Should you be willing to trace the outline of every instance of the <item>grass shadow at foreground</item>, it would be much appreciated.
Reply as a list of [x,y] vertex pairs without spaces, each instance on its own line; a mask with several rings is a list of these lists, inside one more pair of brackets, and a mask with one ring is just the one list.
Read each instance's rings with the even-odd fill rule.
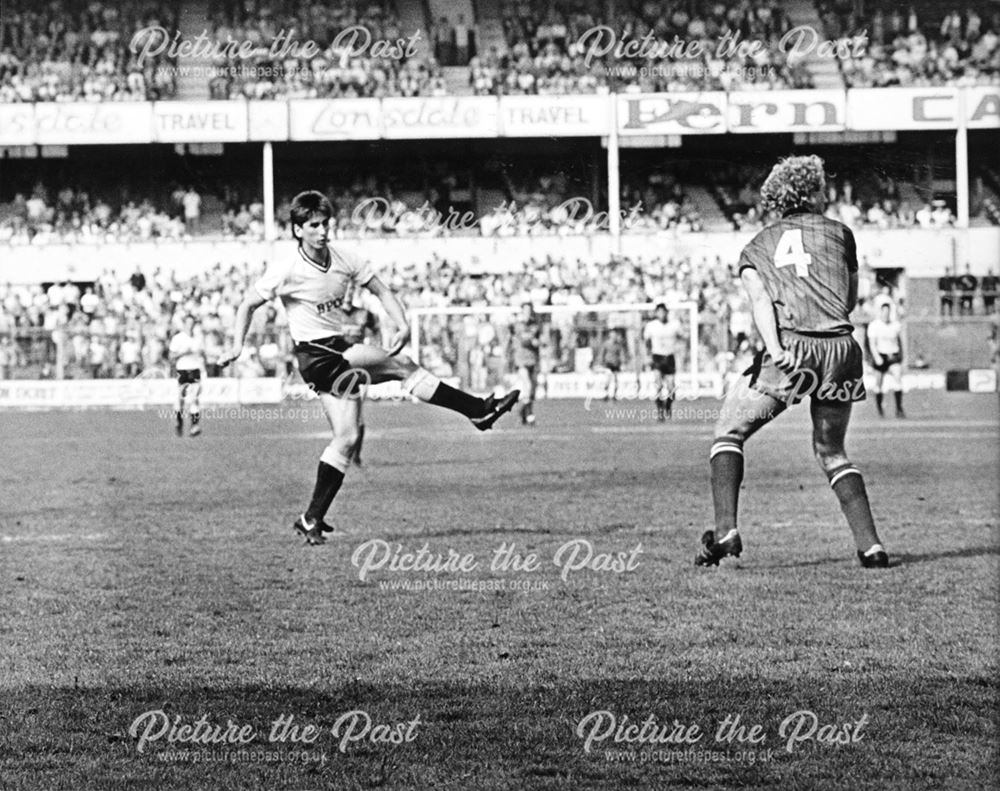
[[[584,680],[567,684],[525,687],[420,682],[404,687],[356,682],[311,688],[257,686],[70,689],[35,687],[4,691],[0,728],[0,789],[297,789],[389,788],[393,789],[624,788],[938,789],[994,787],[997,778],[998,682],[993,678],[813,677],[784,681],[745,678],[656,681]],[[252,726],[256,737],[246,746],[169,744],[165,736],[138,751],[138,740],[128,733],[135,719],[155,709],[192,726],[204,715],[210,727]],[[584,732],[596,734],[588,752],[578,730],[580,720],[599,710],[639,725],[652,714],[658,725],[697,725],[704,734],[694,745],[616,743],[599,735],[611,732],[611,720],[591,721]],[[411,742],[373,745],[367,738],[348,744],[342,753],[331,729],[342,714],[361,709],[376,723],[392,724],[398,737],[419,714]],[[815,713],[818,726],[837,725],[837,734],[854,735],[854,743],[829,746],[808,738],[785,750],[795,719],[781,737],[779,727],[786,718],[803,709]],[[319,729],[313,744],[269,743],[271,723],[283,715]],[[762,725],[763,741],[754,745],[715,741],[718,723],[727,716],[738,715],[743,726]],[[139,725],[154,734],[164,725],[151,719]],[[813,722],[803,714],[801,736],[807,736]]]

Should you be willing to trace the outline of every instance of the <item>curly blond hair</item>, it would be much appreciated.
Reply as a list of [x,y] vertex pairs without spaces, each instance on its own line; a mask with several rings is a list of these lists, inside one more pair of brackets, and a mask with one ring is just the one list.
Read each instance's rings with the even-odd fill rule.
[[811,209],[818,198],[825,192],[826,182],[823,159],[815,155],[788,157],[780,160],[773,168],[760,189],[762,206],[765,211],[771,211],[783,215],[795,209]]

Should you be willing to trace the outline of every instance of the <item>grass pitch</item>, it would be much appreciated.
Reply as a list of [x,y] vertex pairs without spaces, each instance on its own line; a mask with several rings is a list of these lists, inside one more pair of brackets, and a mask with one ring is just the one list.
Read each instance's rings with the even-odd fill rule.
[[[647,403],[542,402],[534,430],[509,417],[485,436],[451,414],[416,404],[368,405],[365,470],[350,472],[332,520],[348,534],[313,550],[292,535],[290,525],[308,498],[326,427],[313,406],[299,403],[238,415],[207,411],[203,437],[177,439],[167,418],[150,412],[4,413],[0,425],[7,463],[0,475],[0,789],[660,788],[979,789],[997,783],[998,408],[996,396],[914,392],[908,421],[877,420],[869,403],[856,410],[848,449],[865,474],[877,521],[895,565],[886,572],[861,570],[834,496],[810,454],[806,407],[794,409],[749,442],[742,506],[743,558],[706,570],[691,565],[699,535],[711,520],[706,461],[714,402],[680,403],[676,421],[658,426]],[[401,554],[422,549],[453,569],[439,572],[374,568],[360,580],[365,541]],[[490,567],[505,541],[507,568]]]

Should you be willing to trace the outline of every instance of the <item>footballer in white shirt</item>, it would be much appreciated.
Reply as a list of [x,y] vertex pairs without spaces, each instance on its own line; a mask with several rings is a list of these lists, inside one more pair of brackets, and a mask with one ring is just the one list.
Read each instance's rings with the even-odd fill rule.
[[178,378],[178,394],[175,410],[176,432],[178,436],[183,436],[185,405],[190,419],[190,436],[197,436],[201,433],[200,412],[201,379],[205,366],[202,335],[196,332],[194,317],[188,316],[183,319],[183,329],[172,336],[168,349],[169,358],[173,362]]
[[643,336],[647,349],[651,356],[651,366],[659,375],[655,399],[658,420],[662,421],[671,416],[675,390],[676,360],[675,354],[680,330],[679,323],[670,319],[668,310],[663,302],[655,305],[655,317],[644,327]]
[[[288,260],[272,264],[241,302],[235,316],[234,345],[219,361],[223,366],[239,358],[254,310],[277,297],[284,306],[301,377],[320,397],[333,436],[320,458],[314,490],[309,505],[292,526],[311,546],[325,543],[324,532],[334,532],[324,519],[340,487],[357,443],[365,385],[401,380],[404,391],[423,401],[458,412],[470,420],[479,430],[489,430],[499,417],[510,411],[520,396],[517,389],[500,398],[480,398],[446,384],[400,352],[410,340],[409,323],[400,301],[359,256],[329,244],[332,205],[321,192],[307,191],[295,196],[290,208],[290,224],[299,248]],[[380,302],[396,330],[388,348],[353,342],[346,335],[352,330],[349,313],[353,305],[355,288],[366,287]]]
[[869,348],[876,373],[875,401],[879,416],[884,417],[883,400],[885,392],[893,392],[896,409],[896,417],[905,418],[902,402],[903,393],[902,384],[902,349],[901,336],[902,328],[900,322],[892,317],[893,307],[890,303],[883,302],[880,309],[880,315],[868,325],[867,336]]

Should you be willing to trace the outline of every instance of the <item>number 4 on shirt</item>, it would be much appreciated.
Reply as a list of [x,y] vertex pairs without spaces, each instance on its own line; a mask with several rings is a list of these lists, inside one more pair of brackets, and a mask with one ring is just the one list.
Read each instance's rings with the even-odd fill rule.
[[794,265],[797,277],[805,278],[809,276],[808,267],[811,263],[811,255],[805,251],[801,229],[792,229],[784,232],[777,243],[775,250],[774,259],[775,267],[780,268]]

